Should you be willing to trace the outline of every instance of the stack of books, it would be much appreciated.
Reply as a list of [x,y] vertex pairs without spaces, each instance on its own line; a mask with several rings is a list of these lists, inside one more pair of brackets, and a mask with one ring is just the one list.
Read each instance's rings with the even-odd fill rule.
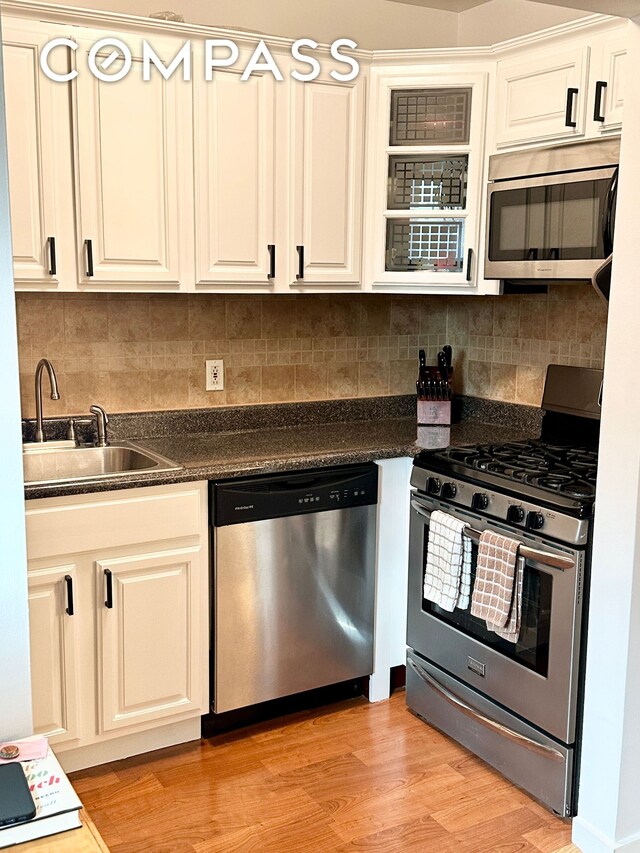
[[81,826],[79,810],[83,806],[52,751],[49,748],[47,754],[44,758],[21,762],[36,808],[36,816],[25,822],[0,828],[0,848],[5,848],[31,840],[70,830]]

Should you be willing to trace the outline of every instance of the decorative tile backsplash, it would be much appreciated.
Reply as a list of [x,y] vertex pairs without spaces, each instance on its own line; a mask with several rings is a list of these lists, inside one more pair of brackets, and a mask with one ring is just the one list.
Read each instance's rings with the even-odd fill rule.
[[[115,412],[358,397],[408,393],[414,391],[418,348],[426,348],[429,361],[435,363],[437,350],[445,343],[453,345],[457,392],[495,399],[539,405],[546,366],[551,362],[602,367],[606,326],[606,308],[588,286],[554,286],[547,295],[474,298],[465,297],[358,295],[259,295],[17,294],[17,304],[23,415],[34,415],[33,375],[38,359],[48,356],[57,370],[62,400],[50,401],[45,391],[45,415],[84,414],[94,401]],[[224,358],[225,391],[205,392],[205,358]]]

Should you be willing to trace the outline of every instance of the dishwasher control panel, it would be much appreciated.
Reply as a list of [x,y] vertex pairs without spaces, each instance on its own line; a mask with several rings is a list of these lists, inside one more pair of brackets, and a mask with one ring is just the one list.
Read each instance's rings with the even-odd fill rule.
[[378,469],[375,463],[309,471],[211,484],[212,523],[216,527],[265,519],[376,504],[378,499]]

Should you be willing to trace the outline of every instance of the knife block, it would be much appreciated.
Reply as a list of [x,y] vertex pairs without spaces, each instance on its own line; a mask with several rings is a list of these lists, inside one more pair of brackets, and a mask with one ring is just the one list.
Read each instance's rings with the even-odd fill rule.
[[417,419],[418,425],[440,425],[451,425],[451,400],[446,401],[424,400],[417,400]]

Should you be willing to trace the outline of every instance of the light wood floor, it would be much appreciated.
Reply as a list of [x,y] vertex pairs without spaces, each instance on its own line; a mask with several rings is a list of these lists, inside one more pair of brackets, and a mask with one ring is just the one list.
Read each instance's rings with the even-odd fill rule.
[[570,846],[570,828],[478,759],[407,712],[402,690],[386,702],[373,704],[357,699],[199,742],[73,774],[71,778],[87,810],[112,853],[245,853],[319,853],[323,851],[378,851],[385,853],[563,853],[578,849]]

